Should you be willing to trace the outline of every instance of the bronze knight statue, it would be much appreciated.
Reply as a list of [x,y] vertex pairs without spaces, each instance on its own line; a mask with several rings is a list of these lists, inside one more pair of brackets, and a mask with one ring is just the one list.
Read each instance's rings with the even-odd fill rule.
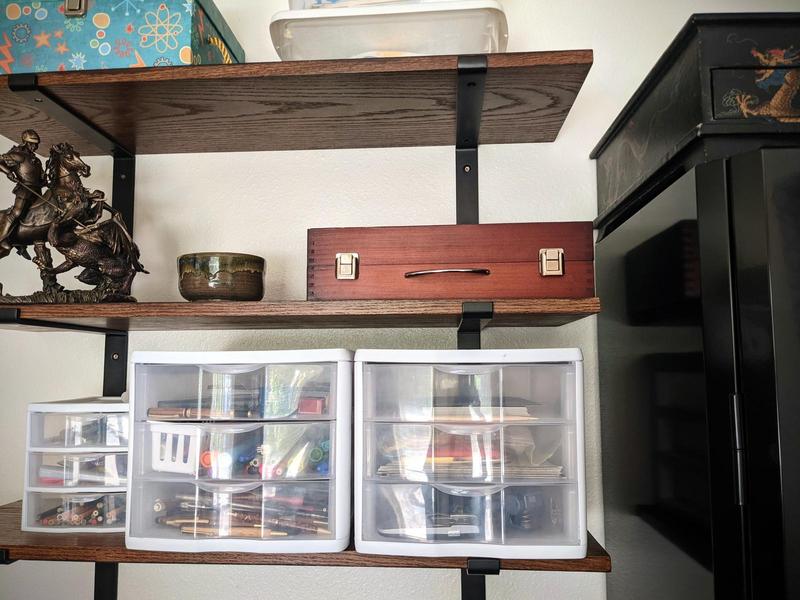
[[8,236],[35,199],[41,196],[42,187],[45,185],[42,164],[35,153],[41,140],[34,130],[27,130],[22,133],[22,144],[12,148],[8,153],[0,155],[0,168],[12,182],[17,183],[14,188],[15,200],[12,208],[0,214],[0,251],[4,257],[11,251],[11,245],[8,241]]
[[[138,272],[146,272],[139,261],[139,251],[118,211],[104,201],[104,193],[98,190],[90,191],[84,187],[81,178],[90,176],[90,168],[70,144],[62,143],[53,146],[44,171],[36,153],[40,141],[36,131],[28,130],[22,133],[22,143],[0,157],[0,168],[16,185],[14,206],[0,213],[0,259],[8,256],[13,249],[38,267],[43,284],[43,290],[27,296],[3,295],[0,285],[0,303],[56,303],[136,301],[130,294],[133,279]],[[76,278],[83,283],[96,286],[91,290],[65,290],[57,281],[57,275],[77,267],[84,269]],[[48,243],[65,257],[64,263],[54,268]],[[35,258],[31,259],[27,245],[34,245]],[[110,219],[100,220],[105,211],[111,215]]]

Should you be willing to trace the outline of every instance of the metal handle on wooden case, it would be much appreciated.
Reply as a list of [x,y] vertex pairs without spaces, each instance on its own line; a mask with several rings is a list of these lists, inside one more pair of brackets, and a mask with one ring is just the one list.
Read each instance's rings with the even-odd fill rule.
[[446,273],[464,273],[482,275],[490,275],[490,270],[485,268],[448,268],[446,269],[438,269],[415,271],[405,273],[405,278],[416,277],[426,275]]

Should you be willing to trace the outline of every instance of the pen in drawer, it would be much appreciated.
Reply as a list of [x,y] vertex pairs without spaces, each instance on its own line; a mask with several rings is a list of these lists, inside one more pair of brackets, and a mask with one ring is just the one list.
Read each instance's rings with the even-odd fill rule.
[[263,530],[258,527],[232,527],[228,528],[206,527],[183,526],[180,533],[211,537],[253,537],[257,538],[266,537],[284,537],[289,534],[283,531]]
[[152,418],[160,420],[199,419],[209,419],[213,416],[219,416],[210,409],[188,408],[150,408],[147,412],[148,418]]
[[290,518],[286,519],[280,519],[266,518],[263,523],[282,529],[286,529],[295,530],[318,535],[330,535],[330,530],[326,529],[328,528],[315,526],[311,523],[302,525],[295,522]]
[[[306,517],[314,519],[327,520],[328,517],[327,512],[327,507],[311,507],[307,508],[301,507],[295,510],[296,514]],[[286,508],[277,508],[266,506],[262,509],[266,512],[281,514],[286,514]]]
[[206,525],[211,523],[211,519],[206,519],[188,516],[185,518],[158,517],[155,523],[169,526],[180,527],[191,524],[194,525],[202,524]]

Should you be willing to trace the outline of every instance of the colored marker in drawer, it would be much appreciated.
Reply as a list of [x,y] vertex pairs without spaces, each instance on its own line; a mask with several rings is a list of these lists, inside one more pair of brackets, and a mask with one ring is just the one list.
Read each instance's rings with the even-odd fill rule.
[[[265,461],[261,466],[261,472],[263,479],[276,479],[280,478],[291,479],[323,473],[327,474],[329,470],[329,453],[330,443],[328,439],[318,444],[308,441],[303,442],[297,445],[285,456],[276,462],[270,464]],[[263,455],[268,455],[261,446],[259,452]]]

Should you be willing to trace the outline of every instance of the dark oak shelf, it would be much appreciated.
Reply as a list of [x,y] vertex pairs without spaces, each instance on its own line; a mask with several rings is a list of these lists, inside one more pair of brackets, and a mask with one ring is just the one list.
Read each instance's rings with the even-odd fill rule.
[[[38,75],[40,89],[136,154],[354,148],[447,145],[455,145],[457,56],[427,56],[401,58],[253,63],[249,64],[51,73]],[[489,54],[480,135],[480,144],[547,142],[555,140],[593,61],[591,50]],[[23,129],[34,127],[41,135],[43,149],[59,141],[69,141],[85,156],[104,153],[37,109],[35,105],[7,89],[7,75],[0,77],[0,133],[15,140]]]
[[[8,560],[37,560],[89,562],[268,565],[429,568],[466,569],[467,558],[432,558],[359,554],[351,549],[338,553],[281,554],[227,553],[184,553],[129,550],[124,547],[124,534],[43,534],[20,531],[21,501],[0,506],[0,550],[6,550]],[[600,544],[589,533],[587,558],[581,559],[555,559],[543,560],[501,559],[501,570],[573,571],[580,572],[608,572],[612,569],[610,557]]]
[[[153,303],[34,305],[0,305],[0,308],[17,308],[22,320],[120,330],[182,330],[332,328],[371,328],[458,327],[462,314],[463,300],[443,300],[415,301],[399,300],[395,301],[305,301],[278,303],[265,302]],[[496,327],[557,326],[598,313],[601,307],[598,297],[573,300],[552,299],[494,300],[494,317],[486,325]],[[6,328],[20,326],[5,323]],[[36,326],[28,322],[23,327]]]

